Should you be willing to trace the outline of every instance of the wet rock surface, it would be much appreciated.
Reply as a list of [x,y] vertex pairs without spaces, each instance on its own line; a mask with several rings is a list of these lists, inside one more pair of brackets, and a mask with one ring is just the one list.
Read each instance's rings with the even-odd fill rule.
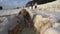
[[[36,30],[38,28],[38,31],[40,29],[39,27],[40,27],[40,25],[41,23],[46,23],[47,24],[46,26],[44,26],[44,28],[42,27],[42,31],[45,28],[48,27],[47,25],[51,26],[51,25],[49,25],[51,23],[52,24],[53,23],[54,24],[54,23],[58,23],[58,24],[54,25],[54,27],[52,27],[52,29],[49,28],[46,30],[46,34],[47,32],[50,33],[50,34],[53,33],[54,34],[53,32],[50,32],[50,31],[54,31],[55,33],[60,34],[58,33],[60,29],[59,27],[60,27],[59,21],[57,21],[57,20],[60,20],[60,19],[59,19],[60,17],[59,17],[60,16],[60,12],[59,11],[40,11],[40,10],[30,10],[30,9],[27,9],[31,17],[31,18],[33,21],[36,22],[38,27],[36,27]],[[30,28],[24,28],[22,32],[19,32],[18,34],[37,34],[34,32],[34,28],[31,28],[31,29]],[[11,21],[14,21],[12,20],[12,17],[14,17],[15,15],[13,16],[13,15],[11,15],[7,17],[8,18],[9,23],[6,23],[9,24],[9,26],[7,25],[6,26],[8,26],[9,29],[11,29],[15,27],[14,25],[18,25],[15,22],[13,23]],[[37,19],[35,15],[38,15],[38,18]],[[10,26],[12,25],[12,28],[9,27]],[[41,23],[38,22],[42,21]],[[55,19],[56,19],[56,22],[55,22]],[[35,19],[36,21],[33,20]],[[41,16],[39,17],[39,15]],[[18,21],[19,19],[17,19]],[[49,19],[51,19],[51,21]],[[22,20],[23,22],[25,22]],[[3,14],[0,14],[3,15]],[[15,17],[14,20],[15,20]],[[6,29],[3,29],[6,30]],[[35,18],[33,19],[33,18]],[[40,20],[38,21],[38,20]],[[49,22],[51,22],[49,23]],[[4,27],[5,28],[5,26]],[[55,26],[57,26],[55,27]],[[15,14],[15,13],[14,14]],[[6,17],[6,16],[5,16]],[[22,18],[21,18],[22,19]],[[4,23],[5,24],[5,23]],[[47,23],[48,23],[48,24]],[[36,25],[35,25],[36,26]],[[1,31],[2,32],[2,31]],[[40,32],[40,31],[39,31]],[[56,32],[57,31],[57,32]]]

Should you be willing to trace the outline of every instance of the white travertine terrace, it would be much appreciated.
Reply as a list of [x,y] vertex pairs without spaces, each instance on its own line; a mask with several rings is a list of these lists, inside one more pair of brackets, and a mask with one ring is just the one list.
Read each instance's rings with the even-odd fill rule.
[[56,0],[56,1],[44,4],[40,5],[37,5],[37,9],[42,10],[60,10],[60,0]]
[[[54,10],[53,11],[46,10],[44,11],[44,10],[28,9],[27,7],[26,9],[29,13],[31,17],[31,19],[33,19],[34,22],[35,24],[34,26],[39,29],[39,27],[36,27],[36,23],[37,23],[38,25],[37,26],[39,26],[40,24],[38,24],[38,23],[40,23],[40,21],[43,21],[45,23],[47,21],[47,23],[50,23],[48,22],[49,21],[49,19],[54,19],[54,20],[51,20],[51,22],[56,24],[53,24],[53,27],[51,29],[49,28],[46,30],[46,32],[45,32],[47,34],[49,33],[49,34],[60,34],[60,28],[59,27],[60,27],[60,22],[57,21],[60,21],[60,11],[54,11]],[[16,9],[16,10],[2,10],[0,11],[0,16],[3,16],[6,17],[5,19],[7,18],[7,20],[10,20],[10,17],[12,19],[12,17],[14,17],[14,14],[20,13],[19,12],[21,9]],[[3,29],[4,28],[6,27],[2,25],[0,25],[0,27],[2,26],[2,30],[0,29],[0,32],[2,33],[2,30],[4,31],[4,30],[6,30],[6,34],[8,34],[6,29]],[[36,17],[35,15],[38,15],[38,18],[35,18]],[[7,17],[7,15],[11,15]],[[34,19],[36,20],[35,22]],[[41,16],[39,17],[39,15]],[[39,20],[37,21],[37,20]],[[47,20],[45,21],[45,20]],[[50,31],[52,31],[50,32]],[[47,32],[49,32],[47,33]],[[1,18],[1,17],[0,17]],[[33,19],[34,18],[34,19]],[[39,22],[38,22],[39,21]],[[35,23],[36,22],[36,23]],[[38,23],[37,22],[38,22]],[[7,23],[8,24],[8,23]],[[12,23],[11,23],[12,24]],[[43,28],[44,29],[44,28]],[[55,33],[54,33],[55,32]]]

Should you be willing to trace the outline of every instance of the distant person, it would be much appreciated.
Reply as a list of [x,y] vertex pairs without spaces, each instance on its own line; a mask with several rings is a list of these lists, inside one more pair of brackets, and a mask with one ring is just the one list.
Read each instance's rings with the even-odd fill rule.
[[3,9],[1,5],[0,8],[1,11]]
[[37,6],[34,7],[37,8]]
[[35,3],[35,8],[37,8],[37,3]]

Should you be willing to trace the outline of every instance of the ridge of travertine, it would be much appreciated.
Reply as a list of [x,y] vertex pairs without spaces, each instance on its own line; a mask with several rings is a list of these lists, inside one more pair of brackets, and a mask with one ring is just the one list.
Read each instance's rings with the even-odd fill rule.
[[[37,5],[37,9],[42,10],[60,10],[60,0],[56,0],[56,1],[44,4],[41,5]],[[34,7],[34,9],[35,9],[35,8]]]
[[[26,9],[29,13],[30,14],[32,20],[33,19],[34,20],[33,18],[36,17],[34,15],[40,15],[46,18],[49,17],[49,16],[52,17],[52,18],[57,20],[58,24],[56,25],[54,24],[54,27],[56,27],[55,29],[53,28],[47,30],[46,32],[53,34],[53,32],[55,32],[55,34],[57,33],[57,34],[59,34],[60,31],[59,30],[60,30],[59,27],[60,26],[60,22],[58,22],[58,20],[60,20],[60,11],[48,11],[48,10],[46,10],[44,11],[44,10],[37,10],[37,9],[28,9],[27,7]],[[1,13],[0,16],[9,15],[8,17],[7,16],[5,16],[7,19],[10,19],[10,18],[14,17],[13,15],[17,14],[20,11],[20,9],[17,9],[17,10],[8,10],[4,12],[3,10],[2,11],[0,11]],[[50,32],[50,31],[53,31],[53,32]],[[2,11],[3,11],[3,14]],[[36,19],[37,20],[38,18]],[[6,13],[8,13],[6,14]],[[46,16],[48,16],[46,17]],[[53,29],[53,30],[52,30]],[[59,29],[59,30],[58,29]],[[56,32],[57,31],[57,32]],[[59,31],[59,32],[58,32]],[[58,32],[58,33],[57,32]]]

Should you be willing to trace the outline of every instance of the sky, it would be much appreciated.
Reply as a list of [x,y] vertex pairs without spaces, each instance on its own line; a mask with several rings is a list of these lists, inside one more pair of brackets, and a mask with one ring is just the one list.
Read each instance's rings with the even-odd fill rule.
[[3,6],[4,9],[10,9],[18,7],[22,7],[26,5],[27,1],[28,2],[32,0],[0,0],[0,6]]

